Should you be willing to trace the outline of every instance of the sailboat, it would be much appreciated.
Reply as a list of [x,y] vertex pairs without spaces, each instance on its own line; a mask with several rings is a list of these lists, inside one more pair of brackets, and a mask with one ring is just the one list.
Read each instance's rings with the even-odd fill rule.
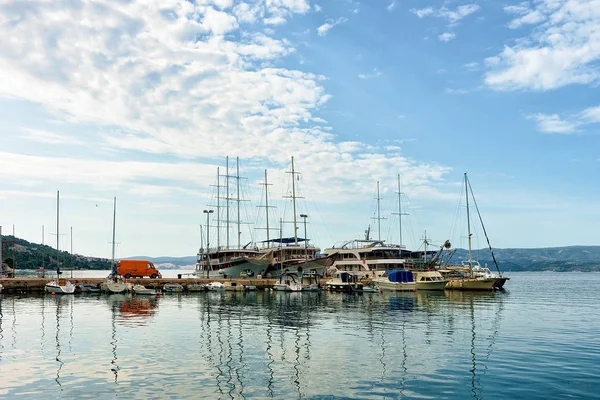
[[[280,238],[269,239],[268,213],[269,209],[267,192],[266,171],[265,174],[265,203],[267,227],[267,239],[261,243],[266,247],[259,249],[260,253],[265,255],[270,261],[265,274],[268,277],[279,277],[286,272],[313,272],[323,277],[328,258],[316,255],[320,252],[319,248],[308,244],[309,238],[298,238],[298,225],[296,209],[296,199],[300,198],[296,192],[296,183],[299,173],[295,170],[294,163],[294,157],[291,157],[291,171],[285,171],[291,175],[291,196],[283,196],[286,198],[291,198],[293,211],[293,237],[283,237],[281,224],[284,222],[280,220]],[[300,214],[300,217],[304,218],[304,229],[306,237],[306,214]]]
[[117,274],[117,269],[115,261],[115,239],[116,217],[116,197],[114,197],[113,216],[112,243],[112,249],[111,272],[106,281],[101,284],[101,289],[107,292],[112,293],[123,293],[129,291],[129,285],[125,283],[123,277]]
[[62,273],[60,270],[60,265],[59,234],[59,191],[57,191],[57,266],[56,268],[57,278],[47,283],[45,287],[46,292],[56,294],[73,294],[75,291],[75,286],[69,281],[59,277]]
[[[221,177],[220,168],[217,169],[216,200],[216,221],[217,245],[210,249],[210,234],[209,217],[213,210],[204,210],[207,216],[206,234],[207,240],[206,249],[201,248],[197,255],[196,269],[193,274],[198,277],[241,278],[253,278],[263,273],[269,262],[266,256],[253,248],[248,248],[249,244],[242,246],[241,241],[241,217],[240,213],[241,203],[245,200],[241,199],[240,184],[239,165],[239,158],[236,158],[236,175],[229,175],[229,157],[226,157],[225,185],[221,185]],[[237,234],[237,247],[230,243],[230,234],[231,222],[236,222]],[[237,219],[231,220],[230,201],[236,201]],[[221,245],[220,233],[222,228],[221,222],[225,222],[226,242],[225,246]],[[234,198],[230,192],[230,178],[235,179],[237,193]],[[226,190],[225,197],[220,191],[222,187]],[[221,200],[225,200],[225,205],[221,205]],[[221,216],[223,207],[225,215]]]
[[[463,261],[459,269],[454,268],[453,271],[462,270],[461,276],[448,276],[449,280],[444,289],[457,290],[502,290],[505,283],[509,278],[503,277],[496,260],[480,214],[466,172],[464,178],[466,201],[467,224],[468,236],[468,260]],[[498,272],[497,274],[489,273],[481,274],[482,268],[477,260],[473,260],[472,253],[472,237],[469,207],[469,193],[470,193],[477,211],[492,257],[494,263]]]

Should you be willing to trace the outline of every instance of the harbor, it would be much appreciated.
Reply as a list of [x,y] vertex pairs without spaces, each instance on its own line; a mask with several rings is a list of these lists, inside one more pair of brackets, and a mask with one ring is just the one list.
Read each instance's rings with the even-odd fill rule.
[[[600,274],[554,273],[515,273],[510,290],[489,292],[431,291],[362,293],[258,291],[187,292],[157,296],[138,296],[134,294],[93,294],[55,295],[39,292],[17,293],[7,292],[0,296],[0,369],[3,383],[0,392],[2,398],[156,398],[364,398],[408,398],[481,399],[498,397],[499,392],[510,399],[596,398],[595,386],[600,377],[595,369],[600,353],[594,334],[600,327],[600,315],[596,305],[600,299]],[[561,288],[565,285],[580,294],[576,297]],[[176,278],[159,281],[185,284]],[[534,341],[526,332],[538,332]]]

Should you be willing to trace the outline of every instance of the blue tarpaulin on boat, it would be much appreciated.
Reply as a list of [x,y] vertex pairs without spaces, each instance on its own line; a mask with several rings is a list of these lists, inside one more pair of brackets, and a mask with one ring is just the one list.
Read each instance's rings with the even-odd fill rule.
[[286,244],[295,243],[297,239],[297,243],[298,242],[302,242],[309,239],[299,238],[301,237],[296,238],[292,237],[290,238],[282,238],[266,240],[261,242],[262,243],[269,243],[269,242]]
[[388,280],[391,282],[412,282],[414,281],[412,272],[411,271],[399,270],[393,270],[388,273]]

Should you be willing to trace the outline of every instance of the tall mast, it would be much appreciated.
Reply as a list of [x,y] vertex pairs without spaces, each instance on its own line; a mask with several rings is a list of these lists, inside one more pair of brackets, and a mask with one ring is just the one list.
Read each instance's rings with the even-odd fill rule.
[[44,243],[45,239],[44,230],[44,225],[42,225],[42,277],[45,277],[45,247]]
[[467,220],[468,236],[468,246],[469,266],[472,267],[472,234],[470,228],[470,223],[469,200],[468,188],[467,177],[467,173],[464,173],[465,188],[466,200]]
[[229,158],[227,155],[226,160],[226,246],[228,250],[229,248],[229,199]]
[[295,245],[297,245],[298,244],[297,225],[296,204],[295,185],[295,175],[294,162],[294,158],[292,155],[291,159],[292,177],[292,191],[293,211],[293,215],[294,233]]
[[266,211],[265,209],[266,217],[266,226],[267,240],[267,244],[269,244],[270,237],[269,230],[269,214],[268,210],[269,206],[268,201],[268,185],[267,174],[267,170],[265,169],[264,173],[265,181],[264,186],[265,184],[265,205]]
[[57,278],[60,273],[60,262],[59,257],[60,259],[59,244],[59,195],[59,191],[57,191]]
[[241,239],[240,218],[240,187],[239,164],[239,157],[236,157],[236,176],[237,196],[237,200],[236,198],[237,204],[237,248],[240,249],[241,247],[241,242],[240,244]]
[[[269,208],[277,208],[269,205],[268,188],[272,184],[268,183],[267,171],[265,168],[264,175],[264,182],[259,184],[260,185],[265,187],[264,192],[265,197],[265,201],[264,205],[258,205],[257,207],[261,208],[265,208],[266,224],[266,228],[256,228],[259,229],[266,229],[267,232],[266,237],[266,241],[267,245],[270,245],[270,230],[277,230],[280,228],[273,228],[270,226],[269,213]],[[281,231],[280,233],[280,239],[281,237]]]
[[267,170],[265,169],[264,173],[265,199],[265,206],[266,222],[266,226],[267,244],[270,244],[269,239],[270,241],[269,224],[269,215],[268,208],[269,210],[268,197],[268,185],[267,174]]
[[398,215],[399,221],[399,247],[402,248],[403,239],[402,238],[402,216],[404,215],[408,215],[407,213],[403,213],[402,210],[401,200],[401,196],[403,193],[401,191],[401,185],[400,174],[397,175],[398,195],[398,211],[397,213],[393,213],[391,214]]
[[380,199],[381,201],[380,194],[380,190],[379,181],[377,181],[377,210],[378,230],[378,239],[380,242],[381,238],[381,227],[380,223],[381,219],[380,214]]
[[[217,248],[216,246],[217,251],[219,250],[220,246],[220,167],[217,167],[217,220]],[[208,252],[208,247],[207,249],[207,254]]]
[[380,183],[381,182],[377,181],[377,195],[375,198],[377,201],[377,217],[372,217],[371,219],[377,220],[378,228],[378,240],[381,241],[381,220],[387,218],[382,218],[380,215],[380,199],[381,201],[380,192]]
[[112,253],[111,270],[116,273],[115,268],[115,239],[116,219],[116,197],[114,197],[113,212],[113,219],[112,240]]

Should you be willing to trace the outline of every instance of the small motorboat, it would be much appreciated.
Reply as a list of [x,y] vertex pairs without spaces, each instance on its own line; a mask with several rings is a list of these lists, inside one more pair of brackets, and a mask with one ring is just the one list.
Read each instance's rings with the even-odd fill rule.
[[156,290],[151,288],[147,288],[144,286],[139,284],[135,284],[132,288],[133,293],[137,295],[156,295]]
[[207,288],[205,284],[199,283],[195,283],[191,284],[188,284],[186,287],[187,291],[192,292],[203,292],[207,290]]
[[222,284],[225,286],[225,290],[228,291],[245,291],[245,289],[244,285],[237,283],[239,282],[231,281],[227,281]]
[[164,292],[169,293],[180,293],[184,291],[184,287],[182,285],[175,283],[168,283],[163,286],[163,288]]
[[225,291],[226,289],[225,285],[223,285],[223,283],[215,281],[216,282],[212,282],[206,285],[206,287],[208,291]]
[[326,282],[326,286],[328,290],[338,292],[343,292],[347,293],[358,292],[362,291],[363,287],[362,283],[358,282],[358,275],[347,271],[339,271],[334,274],[334,276]]
[[320,291],[320,282],[319,275],[315,272],[302,272],[300,279],[303,292],[304,291]]
[[47,293],[62,294],[73,294],[75,291],[75,285],[65,279],[57,279],[49,282],[45,285],[45,289]]
[[391,270],[381,277],[375,278],[371,282],[378,286],[381,290],[390,291],[412,291],[416,290],[416,283],[412,271],[404,270]]
[[380,289],[371,284],[366,284],[368,285],[363,285],[362,289],[363,293],[379,293],[380,291]]
[[107,280],[101,284],[101,288],[105,291],[110,293],[114,293],[116,294],[128,292],[130,290],[130,286],[126,283],[121,275],[111,273],[107,278]]
[[81,293],[98,293],[100,292],[100,288],[98,286],[89,284],[78,284],[77,287]]
[[277,291],[288,291],[297,292],[302,291],[302,286],[299,279],[297,273],[285,272],[280,277],[278,282],[273,285],[273,289]]

